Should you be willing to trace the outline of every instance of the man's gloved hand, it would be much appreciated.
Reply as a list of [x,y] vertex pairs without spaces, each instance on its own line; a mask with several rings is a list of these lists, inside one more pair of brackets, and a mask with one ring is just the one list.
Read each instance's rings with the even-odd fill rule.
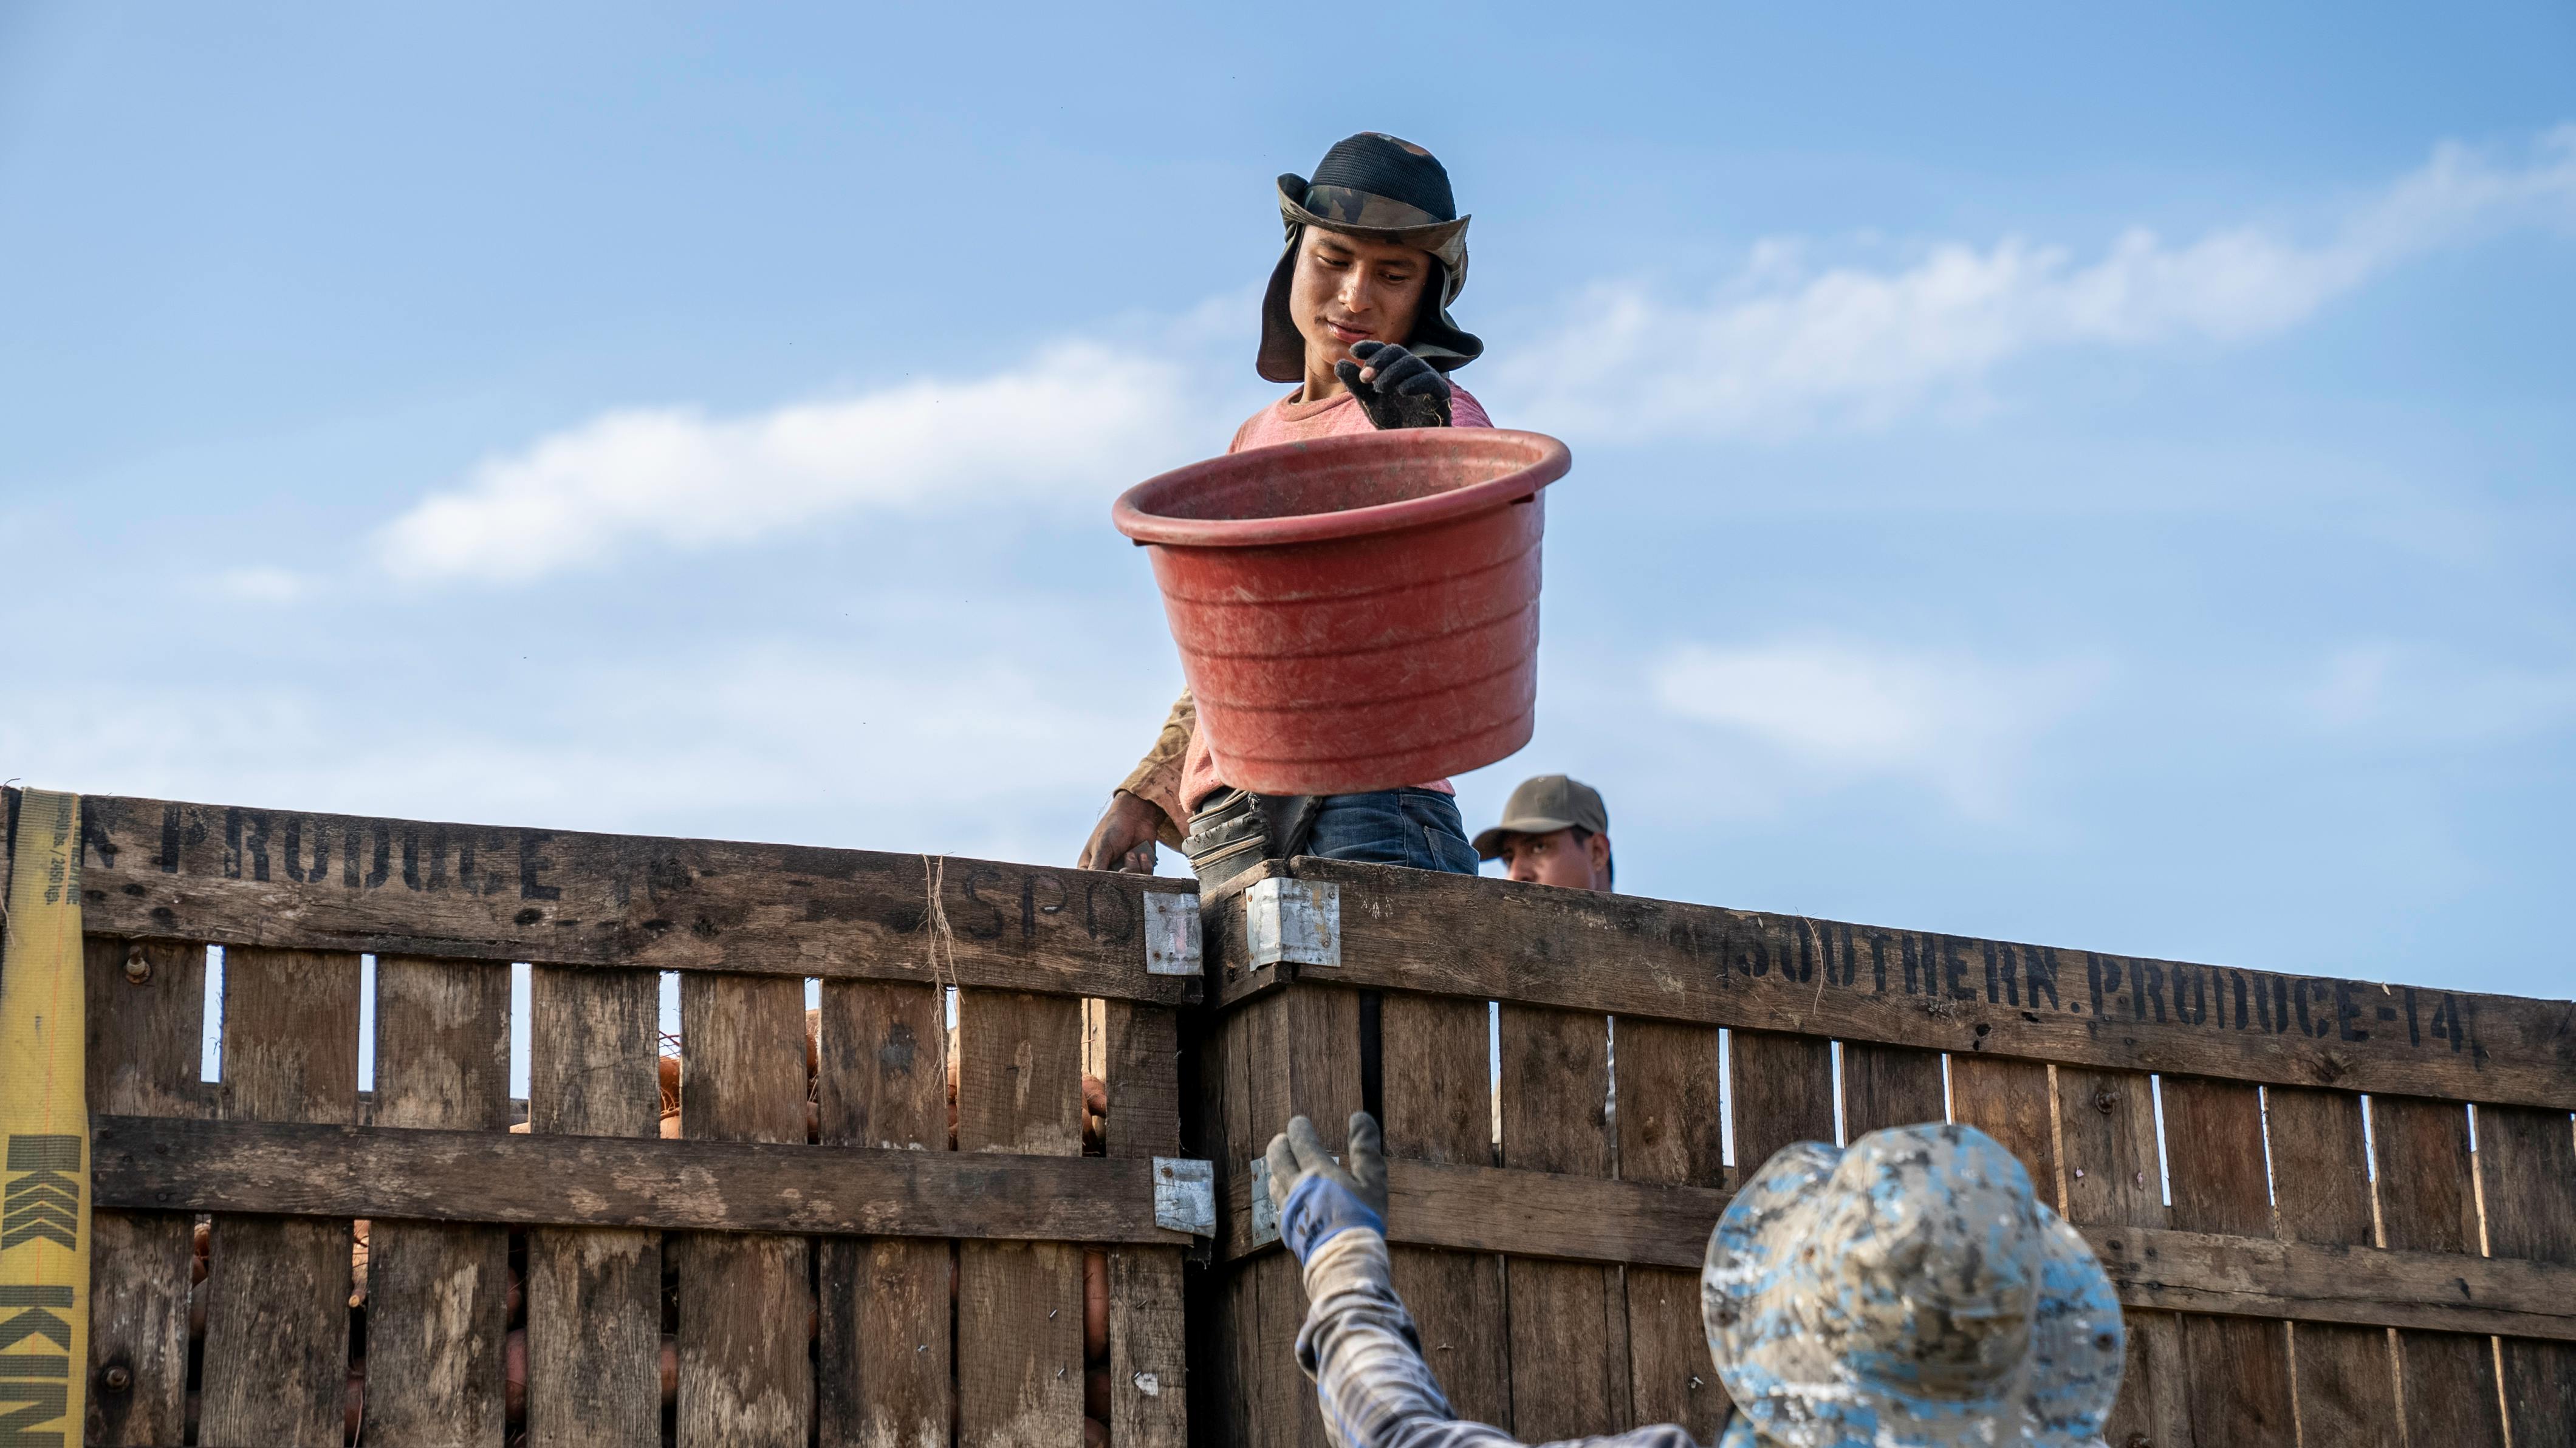
[[1354,344],[1350,350],[1359,361],[1344,360],[1335,364],[1336,375],[1359,400],[1377,428],[1382,430],[1451,426],[1451,386],[1438,370],[1402,346],[1370,340]]
[[1383,1236],[1387,1198],[1386,1171],[1379,1125],[1371,1115],[1359,1111],[1350,1117],[1346,1167],[1337,1163],[1324,1148],[1311,1121],[1302,1115],[1292,1118],[1286,1131],[1273,1138],[1266,1153],[1270,1192],[1278,1213],[1281,1238],[1303,1264],[1322,1243],[1351,1228],[1366,1228]]

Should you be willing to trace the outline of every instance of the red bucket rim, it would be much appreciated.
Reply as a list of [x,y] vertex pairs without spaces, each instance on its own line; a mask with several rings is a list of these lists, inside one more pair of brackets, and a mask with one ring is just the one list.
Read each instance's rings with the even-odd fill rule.
[[[1300,544],[1411,529],[1490,510],[1531,496],[1570,470],[1570,451],[1564,442],[1543,434],[1509,429],[1466,428],[1407,430],[1334,436],[1223,455],[1163,473],[1129,488],[1113,505],[1113,522],[1121,533],[1140,543],[1192,547],[1244,547]],[[1246,466],[1244,460],[1286,448],[1321,453],[1424,449],[1436,445],[1517,453],[1525,465],[1491,479],[1423,497],[1335,512],[1252,519],[1196,519],[1172,517],[1149,511],[1149,504],[1213,476]]]

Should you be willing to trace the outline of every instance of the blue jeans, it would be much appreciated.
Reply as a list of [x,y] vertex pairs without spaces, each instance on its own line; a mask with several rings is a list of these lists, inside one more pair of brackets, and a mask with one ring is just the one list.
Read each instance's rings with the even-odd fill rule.
[[1469,875],[1478,874],[1478,861],[1452,796],[1414,787],[1366,793],[1326,796],[1319,805],[1309,838],[1300,853],[1329,858]]

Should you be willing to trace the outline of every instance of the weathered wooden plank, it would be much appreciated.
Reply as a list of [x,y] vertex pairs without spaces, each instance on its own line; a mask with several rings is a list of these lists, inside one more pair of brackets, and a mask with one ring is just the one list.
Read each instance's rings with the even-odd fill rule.
[[[385,1219],[371,1224],[368,1282],[368,1364],[364,1433],[372,1442],[499,1445],[504,1432],[504,1353],[509,1295],[508,1234],[504,1227]],[[382,1127],[506,1132],[510,1126],[509,1071],[509,965],[386,956],[377,960],[375,1121]]]
[[[1294,873],[1340,886],[1341,965],[1309,972],[1353,987],[1408,990],[1947,1051],[2266,1082],[2576,1109],[2576,1058],[2557,1045],[2569,1003],[2266,972],[1893,930],[1331,860],[1298,859]],[[1211,933],[1240,938],[1240,909],[1214,907]],[[1225,983],[1220,1001],[1271,985],[1254,972]]]
[[[1390,1158],[1388,1239],[1395,1244],[1586,1262],[1698,1269],[1707,1237],[1730,1195],[1727,1191],[1486,1167],[1456,1166]],[[1232,1216],[1230,1246],[1219,1254],[1222,1260],[1255,1260],[1278,1253],[1276,1247],[1244,1248],[1249,1174],[1237,1173],[1229,1188],[1231,1200],[1221,1218]]]
[[[1359,993],[1334,986],[1301,983],[1283,995],[1279,1009],[1250,1013],[1245,1091],[1248,1150],[1258,1154],[1293,1115],[1308,1115],[1328,1143],[1344,1139],[1350,1114],[1362,1108]],[[1298,1265],[1284,1253],[1272,1253],[1251,1264],[1260,1328],[1251,1338],[1256,1444],[1295,1442],[1305,1448],[1330,1448],[1314,1394],[1295,1363],[1294,1342],[1306,1314],[1307,1302]]]
[[[180,1443],[184,1434],[193,1222],[185,1213],[93,1211],[88,1442],[103,1445]],[[201,946],[89,936],[85,941],[87,1098],[92,1113],[200,1116],[208,1103],[200,1082],[205,953]]]
[[[2272,1152],[2275,1232],[2285,1241],[2337,1246],[2370,1246],[2374,1239],[2361,1099],[2353,1093],[2274,1087],[2266,1093],[2267,1138]],[[2349,1444],[2356,1448],[2399,1448],[2403,1436],[2389,1330],[2300,1321],[2291,1328],[2301,1441]]]
[[[1216,1250],[1222,1254],[1248,1249],[1249,1090],[1252,1020],[1260,1013],[1284,1009],[1284,993],[1201,1017],[1192,1060],[1198,1097],[1198,1148],[1217,1164],[1219,1217]],[[1193,1335],[1200,1369],[1193,1387],[1194,1409],[1219,1443],[1253,1444],[1256,1417],[1251,1401],[1262,1365],[1257,1358],[1260,1321],[1253,1265],[1221,1257],[1210,1272],[1204,1299],[1214,1328]]]
[[[2477,1113],[2477,1140],[2489,1249],[2497,1257],[2576,1266],[2576,1129],[2566,1111],[2481,1105]],[[2506,1338],[2499,1344],[2503,1393],[2514,1448],[2576,1448],[2576,1343]]]
[[[662,1237],[657,1230],[560,1230],[541,1227],[528,1233],[526,1429],[530,1448],[584,1448],[593,1444],[646,1444],[660,1442]],[[658,980],[651,972],[586,970],[539,966],[532,971],[530,1135],[496,1138],[486,1133],[454,1139],[457,1151],[490,1150],[523,1141],[538,1152],[621,1149],[637,1168],[669,1159],[643,1153],[659,1151]],[[485,1172],[489,1187],[539,1180],[602,1183],[614,1173],[556,1165],[548,1170],[533,1156],[519,1160],[516,1170]],[[462,1179],[446,1166],[424,1183],[433,1199]],[[489,1220],[512,1220],[489,1210],[483,1190],[464,1193]],[[355,1183],[387,1180],[385,1171],[359,1169]],[[438,1139],[425,1134],[387,1139],[397,1146]],[[316,1177],[319,1152],[298,1153]],[[423,1214],[376,1211],[374,1217]]]
[[[807,1343],[814,1309],[809,1286],[810,1243],[797,1237],[688,1233],[668,1238],[666,1248],[676,1261],[679,1299],[677,1424],[680,1444],[730,1448],[804,1448],[812,1421],[813,1385]],[[768,1142],[805,1149],[805,1042],[802,982],[785,978],[694,974],[682,977],[682,1130],[687,1141]]]
[[[967,1241],[960,1245],[958,1318],[959,1442],[962,1448],[1053,1448],[1080,1441],[1083,1412],[1081,1252],[1060,1242]],[[1081,1150],[1081,1003],[1077,1000],[969,989],[960,991],[958,1040],[960,1053],[959,1152],[1078,1157]],[[1120,1161],[1117,1165],[1150,1171],[1150,1162]]]
[[[1510,1310],[1512,1429],[1518,1437],[1534,1442],[1619,1431],[1629,1426],[1631,1374],[1624,1286],[1619,1267],[1512,1257],[1504,1265]],[[1605,1110],[1609,1085],[1606,1018],[1596,1014],[1502,1006],[1499,1025],[1503,1162],[1519,1170],[1604,1179],[1611,1176],[1611,1144]]]
[[1105,1149],[1110,1157],[1137,1158],[1181,1155],[1179,1019],[1172,1010],[1113,1000],[1103,1004],[1105,1077],[1111,1110],[1105,1123]]
[[396,820],[95,796],[84,798],[84,918],[96,933],[459,958],[835,978],[961,983],[1180,1004],[1197,1000],[1199,978],[1145,973],[1144,894],[1194,892],[1190,881],[918,855]]
[[1731,1114],[1734,1126],[1735,1182],[1748,1181],[1779,1150],[1797,1141],[1834,1142],[1835,1136],[1831,1042],[1817,1037],[1737,1030],[1729,1040]]
[[[2108,1223],[2082,1226],[2118,1283],[2124,1301],[2150,1319],[2177,1310],[2269,1318],[2516,1334],[2576,1341],[2576,1271],[2555,1264],[2443,1252],[2399,1251]],[[1397,1160],[1390,1162],[1390,1232],[1393,1242],[1642,1266],[1693,1269],[1729,1194],[1722,1191]]]
[[[2057,1071],[2059,1142],[2065,1174],[2067,1220],[2079,1225],[2160,1228],[2166,1221],[2159,1176],[2151,1079],[2141,1074],[2060,1067]],[[2140,1311],[2126,1295],[2127,1355],[2122,1390],[2103,1437],[2114,1444],[2140,1437],[2162,1448],[2184,1448],[2192,1443],[2180,1325],[2170,1312]],[[2097,1254],[2114,1239],[2097,1239]]]
[[2054,1116],[2055,1096],[2047,1064],[1970,1053],[1950,1059],[1951,1119],[1987,1132],[2022,1162],[2041,1201],[2063,1208]]
[[[1227,1130],[1228,1152],[1247,1159],[1262,1152],[1293,1115],[1306,1114],[1329,1142],[1344,1135],[1349,1114],[1362,1108],[1359,995],[1354,991],[1304,983],[1233,1013],[1229,1021]],[[1283,1252],[1266,1252],[1236,1270],[1236,1349],[1229,1369],[1237,1386],[1225,1405],[1239,1434],[1228,1441],[1264,1448],[1328,1448],[1314,1394],[1295,1365],[1293,1343],[1307,1311],[1299,1266]],[[1229,1196],[1231,1244],[1247,1241],[1249,1184],[1237,1183]]]
[[[337,1448],[344,1442],[351,1276],[350,1221],[220,1216],[213,1229],[201,1411],[204,1442],[276,1444],[291,1448]],[[346,954],[240,948],[226,952],[223,1027],[224,1114],[234,1121],[348,1122],[356,1104],[360,961]]]
[[[1725,1185],[1719,1032],[1716,1028],[1622,1019],[1615,1028],[1619,1176],[1633,1183],[1722,1189]],[[1632,1265],[1626,1272],[1631,1418],[1635,1424],[1680,1423],[1696,1442],[1714,1443],[1728,1414],[1728,1400],[1711,1367],[1703,1324],[1697,1272]]]
[[[2378,1158],[2377,1186],[2384,1245],[2392,1249],[2477,1256],[2481,1246],[2467,1110],[2461,1104],[2404,1097],[2373,1096],[2370,1111]],[[2482,1333],[2492,1328],[2470,1327],[2467,1333],[2406,1330],[2402,1324],[2397,1336],[2401,1395],[2409,1444],[2459,1444],[2466,1448],[2493,1448],[2506,1442],[2495,1370],[2494,1343]]]
[[[1483,1167],[1492,1163],[1492,1095],[1488,1061],[1489,1011],[1485,1002],[1391,992],[1381,1000],[1379,1016],[1382,1112],[1386,1150],[1391,1158]],[[1501,1258],[1495,1255],[1396,1245],[1390,1249],[1392,1279],[1422,1338],[1426,1358],[1456,1413],[1473,1421],[1502,1424],[1510,1422],[1509,1357]]]
[[[2110,1273],[2124,1303],[2133,1307],[2260,1318],[2513,1334],[2562,1341],[2576,1340],[2576,1313],[2567,1294],[2576,1289],[2576,1273],[2561,1265],[2357,1247],[2337,1247],[2153,1228],[2096,1226],[2081,1228]],[[2491,1379],[2485,1397],[2495,1399]]]
[[941,1236],[1180,1245],[1188,1237],[1153,1225],[1150,1165],[1135,1161],[1037,1160],[707,1141],[667,1142],[233,1122],[192,1125],[157,1118],[101,1117],[95,1122],[95,1188],[101,1203],[126,1209],[184,1210],[763,1233]]
[[[1126,1448],[1183,1448],[1188,1439],[1187,1323],[1183,1307],[1183,1248],[1121,1246],[1108,1249],[1110,1425],[1114,1441]],[[1143,1160],[1181,1155],[1177,1021],[1170,1009],[1111,1001],[1103,1012],[1105,1075],[1110,1107],[1105,1126],[1105,1150],[1111,1158]]]
[[[817,1244],[821,1288],[818,1363],[819,1438],[825,1448],[946,1448],[954,1413],[951,1358],[952,1247],[946,1240],[880,1237],[864,1239],[828,1238]],[[831,980],[821,987],[818,1107],[822,1145],[936,1154],[947,1161],[945,992],[936,986]]]
[[[2250,1084],[2168,1076],[2162,1084],[2173,1201],[2169,1219],[2179,1230],[2246,1237],[2272,1236],[2260,1089]],[[2181,1324],[2187,1372],[2184,1394],[2196,1441],[2203,1446],[2246,1445],[2250,1448],[2295,1448],[2296,1433],[2287,1326],[2254,1318],[2184,1315]]]
[[1948,1120],[1940,1052],[1854,1041],[1844,1043],[1842,1053],[1844,1125],[1847,1142],[1883,1128]]

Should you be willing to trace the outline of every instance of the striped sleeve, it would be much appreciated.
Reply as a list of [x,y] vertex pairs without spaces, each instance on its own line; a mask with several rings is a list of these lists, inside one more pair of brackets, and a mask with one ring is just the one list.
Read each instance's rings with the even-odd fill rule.
[[[1353,1228],[1328,1239],[1305,1265],[1304,1276],[1311,1306],[1297,1343],[1298,1359],[1316,1385],[1323,1420],[1337,1448],[1521,1448],[1520,1441],[1498,1428],[1457,1419],[1423,1359],[1415,1327],[1391,1287],[1386,1245],[1378,1232]],[[1676,1425],[1660,1425],[1609,1437],[1571,1440],[1562,1448],[1696,1448],[1686,1432]]]

